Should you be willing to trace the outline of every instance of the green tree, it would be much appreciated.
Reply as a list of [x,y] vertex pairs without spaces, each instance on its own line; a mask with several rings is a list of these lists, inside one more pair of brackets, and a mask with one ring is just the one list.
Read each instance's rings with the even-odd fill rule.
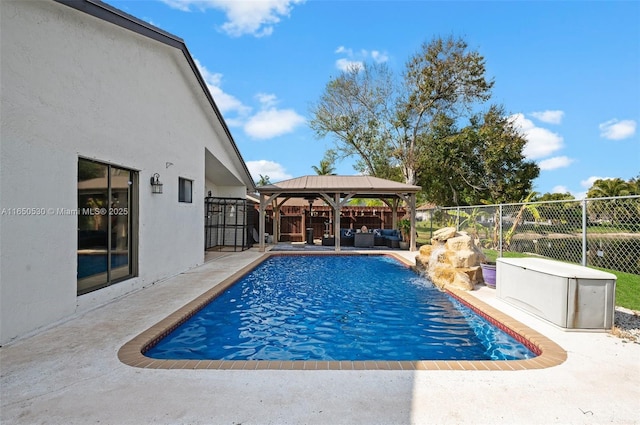
[[[629,209],[630,214],[632,212],[633,219],[636,224],[640,223],[640,202],[632,200],[628,200],[631,205]],[[631,195],[640,195],[640,175],[631,179],[629,182],[629,190]]]
[[630,194],[630,188],[629,184],[620,178],[615,178],[611,179],[597,179],[587,193],[588,198],[612,197],[619,196],[626,196]]
[[[621,224],[633,219],[634,215],[629,208],[628,201],[617,199],[610,201],[593,201],[589,202],[589,213],[597,220],[608,220],[615,224]],[[615,178],[611,179],[597,179],[587,193],[587,198],[599,198],[625,196],[632,194],[632,188],[629,183],[620,178]]]
[[631,195],[640,195],[640,175],[636,177],[631,179],[628,183],[629,187],[629,191]]
[[265,175],[259,174],[259,179],[256,183],[257,186],[263,186],[271,184],[270,177],[267,175]]
[[[344,157],[354,156],[357,160],[356,169],[361,173],[413,184],[421,184],[428,200],[441,205],[458,205],[503,202],[521,199],[531,192],[532,182],[539,174],[538,165],[523,158],[522,152],[526,141],[506,116],[502,107],[492,106],[482,115],[472,115],[472,110],[489,99],[493,81],[485,78],[485,59],[463,40],[450,37],[437,38],[423,45],[407,62],[401,78],[396,78],[385,64],[376,64],[353,67],[329,81],[320,99],[311,109],[310,125],[319,137],[333,136],[338,154]],[[470,116],[470,125],[461,130],[456,125],[466,116]]]
[[423,137],[438,131],[441,127],[443,116],[453,121],[471,111],[472,106],[489,99],[493,81],[485,79],[485,59],[477,52],[469,49],[468,45],[463,39],[450,37],[445,39],[439,37],[428,43],[424,43],[419,51],[408,60],[403,78],[403,97],[399,99],[396,116],[397,140],[395,152],[407,184],[415,184],[418,179],[417,173],[422,163],[425,142],[433,141],[435,137]]
[[564,193],[546,193],[538,196],[533,200],[542,202],[551,201],[574,200],[575,200],[575,198],[571,193],[567,192]]
[[312,166],[312,168],[316,173],[318,175],[335,175],[335,169],[334,164],[337,156],[336,152],[332,150],[328,150],[325,154],[324,158],[320,161],[319,166]]
[[[568,192],[564,193],[547,193],[534,197],[533,201],[538,201],[542,202],[538,207],[542,220],[550,220],[554,223],[566,224],[574,226],[581,226],[582,220],[582,207],[580,202],[576,201],[574,196]],[[569,201],[567,202],[557,202],[559,201]]]
[[321,137],[331,134],[336,142],[336,146],[343,156],[355,156],[357,160],[356,169],[362,173],[384,178],[400,179],[408,184],[416,184],[418,171],[422,165],[424,146],[433,139],[434,128],[443,115],[454,119],[469,111],[475,102],[488,100],[493,82],[485,79],[484,58],[475,51],[470,51],[464,39],[438,38],[422,45],[420,50],[409,59],[401,79],[397,81],[388,67],[384,63],[354,67],[329,81],[318,103],[312,107],[310,126]]
[[[504,238],[504,249],[508,251],[510,247],[512,238],[516,233],[518,227],[527,213],[536,222],[540,221],[541,217],[539,210],[538,211],[539,204],[530,202],[539,194],[536,192],[531,192],[522,200],[522,204],[512,223],[511,227],[506,232]],[[494,232],[494,241],[497,241],[497,239]]]
[[385,64],[366,64],[362,67],[352,66],[337,77],[329,81],[319,101],[311,109],[312,118],[309,124],[319,137],[332,136],[336,144],[337,153],[342,157],[356,157],[355,169],[360,173],[385,178],[391,178],[395,164],[392,145],[389,141],[389,135],[393,132],[392,121],[394,90],[391,71]]
[[470,205],[514,202],[527,196],[532,191],[532,182],[539,174],[539,167],[532,161],[527,161],[521,153],[527,141],[518,131],[501,106],[493,105],[485,113],[472,116],[468,126],[459,131],[455,128],[453,120],[445,116],[439,118],[438,125],[426,150],[420,171],[420,184],[427,193],[431,195],[431,200],[442,205]]

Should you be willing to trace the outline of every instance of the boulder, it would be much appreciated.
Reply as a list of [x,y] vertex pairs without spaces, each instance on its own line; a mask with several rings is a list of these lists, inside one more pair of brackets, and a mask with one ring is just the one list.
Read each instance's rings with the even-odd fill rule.
[[476,240],[464,232],[457,232],[455,228],[449,227],[434,232],[430,245],[423,245],[416,257],[416,267],[418,271],[425,273],[434,284],[441,289],[452,288],[464,290],[473,290],[476,284],[483,283],[482,272],[479,264],[487,259],[476,244]]
[[432,242],[433,240],[440,241],[446,241],[449,239],[453,238],[457,233],[456,228],[454,227],[445,227],[434,232],[432,238]]

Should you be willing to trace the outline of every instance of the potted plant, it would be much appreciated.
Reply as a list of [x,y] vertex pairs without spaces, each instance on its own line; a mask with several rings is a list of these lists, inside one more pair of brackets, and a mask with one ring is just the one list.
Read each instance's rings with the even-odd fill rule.
[[480,264],[482,271],[484,281],[486,286],[492,288],[496,288],[496,262],[492,261],[485,261]]
[[411,224],[410,220],[406,219],[401,219],[398,223],[398,228],[401,233],[402,239],[399,243],[400,249],[408,249],[409,247],[410,238]]

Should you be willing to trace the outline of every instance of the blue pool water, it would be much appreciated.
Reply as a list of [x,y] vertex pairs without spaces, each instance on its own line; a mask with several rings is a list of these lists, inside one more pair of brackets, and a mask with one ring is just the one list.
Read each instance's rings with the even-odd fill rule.
[[536,357],[533,353],[506,333],[497,328],[393,258],[382,256],[274,256],[261,264],[145,353],[148,357],[160,359],[273,360],[508,360]]

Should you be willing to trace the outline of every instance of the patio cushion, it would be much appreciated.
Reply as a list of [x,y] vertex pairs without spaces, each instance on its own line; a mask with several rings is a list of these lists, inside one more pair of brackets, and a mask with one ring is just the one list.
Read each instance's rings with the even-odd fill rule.
[[382,235],[383,236],[385,237],[394,236],[396,235],[396,230],[394,229],[381,229]]
[[349,238],[353,237],[353,233],[352,229],[341,229],[341,238]]

